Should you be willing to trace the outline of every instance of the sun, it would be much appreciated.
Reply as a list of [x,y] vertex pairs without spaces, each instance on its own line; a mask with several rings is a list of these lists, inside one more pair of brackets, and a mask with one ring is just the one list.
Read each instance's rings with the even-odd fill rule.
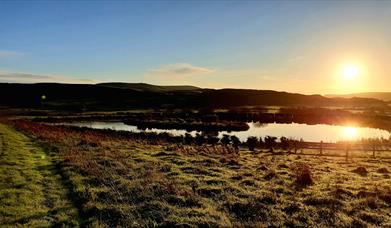
[[359,92],[366,89],[368,78],[368,68],[364,61],[358,60],[354,60],[346,61],[346,60],[337,65],[339,66],[335,68],[335,73],[333,79],[335,83],[335,87],[339,92],[344,94],[353,93]]
[[343,67],[343,75],[345,79],[347,79],[351,80],[357,78],[360,72],[358,67],[355,65],[345,65],[347,66]]
[[343,134],[346,139],[351,140],[355,139],[357,136],[357,128],[353,127],[345,127],[343,130]]

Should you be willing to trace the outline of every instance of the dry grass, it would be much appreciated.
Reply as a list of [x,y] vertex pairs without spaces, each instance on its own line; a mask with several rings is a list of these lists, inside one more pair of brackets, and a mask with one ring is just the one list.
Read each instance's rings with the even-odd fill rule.
[[[220,146],[202,147],[180,146],[164,142],[151,142],[145,139],[121,137],[107,132],[95,130],[79,130],[62,127],[46,126],[25,122],[20,122],[17,127],[47,145],[52,153],[58,154],[63,158],[62,173],[72,185],[71,190],[79,203],[79,209],[87,219],[86,225],[107,227],[120,226],[230,226],[311,226],[322,227],[391,226],[391,180],[388,174],[379,170],[390,165],[391,161],[386,159],[362,158],[354,158],[346,162],[344,158],[287,154],[277,155],[264,152],[256,154],[250,151],[241,149],[238,154],[235,149]],[[351,171],[364,166],[367,175],[359,175]]]

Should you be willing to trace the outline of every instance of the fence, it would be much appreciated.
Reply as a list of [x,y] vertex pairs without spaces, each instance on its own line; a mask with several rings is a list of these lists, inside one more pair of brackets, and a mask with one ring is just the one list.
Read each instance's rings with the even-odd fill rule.
[[350,152],[354,151],[363,152],[371,152],[373,157],[375,158],[377,153],[382,152],[391,152],[391,143],[387,142],[388,143],[372,143],[350,142],[327,143],[321,142],[306,142],[300,141],[302,142],[295,143],[289,147],[290,151],[292,148],[296,154],[299,149],[309,149],[318,150],[320,155],[325,155],[324,152],[327,151],[341,151],[345,152],[346,159],[349,157]]

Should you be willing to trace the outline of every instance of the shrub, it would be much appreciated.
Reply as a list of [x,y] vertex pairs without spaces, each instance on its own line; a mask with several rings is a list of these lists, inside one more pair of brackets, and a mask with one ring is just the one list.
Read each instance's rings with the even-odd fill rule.
[[235,150],[238,150],[239,148],[240,141],[239,138],[233,135],[233,136],[230,137],[230,139]]
[[219,140],[219,138],[215,136],[209,135],[207,135],[207,143],[213,145],[217,144]]
[[289,139],[285,137],[281,137],[280,140],[280,145],[281,149],[286,150],[288,150],[290,145],[289,143]]
[[353,172],[358,174],[362,176],[366,176],[368,173],[368,172],[365,167],[360,167],[362,166],[358,167],[351,172]]
[[386,168],[380,168],[376,171],[379,173],[385,174],[386,173],[390,173],[388,169]]
[[297,164],[296,165],[293,169],[295,173],[296,177],[295,183],[300,186],[304,187],[305,186],[311,185],[314,183],[312,177],[311,171],[309,166],[305,164],[301,163]]
[[270,136],[266,136],[264,142],[265,140],[265,144],[266,148],[267,148],[271,151],[269,152],[273,152],[273,148],[275,147],[276,143],[277,137]]
[[224,134],[220,141],[221,141],[222,144],[226,145],[230,144],[231,140],[229,135]]
[[200,146],[204,144],[206,141],[205,136],[201,135],[202,134],[197,133],[195,139],[196,145]]
[[187,133],[185,133],[184,142],[184,144],[189,145],[193,143],[193,138],[191,134]]
[[250,151],[254,151],[258,143],[258,139],[256,137],[250,136],[249,138],[248,136],[247,143],[248,147]]

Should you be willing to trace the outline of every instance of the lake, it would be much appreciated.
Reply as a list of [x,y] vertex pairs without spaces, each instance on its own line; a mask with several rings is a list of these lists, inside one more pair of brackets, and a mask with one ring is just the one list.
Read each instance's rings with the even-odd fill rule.
[[[284,136],[289,138],[300,139],[307,141],[318,142],[322,141],[327,142],[335,142],[343,140],[355,140],[365,138],[385,138],[387,139],[391,137],[391,133],[385,130],[365,127],[343,126],[338,126],[322,124],[311,125],[294,123],[288,124],[282,124],[276,123],[270,124],[254,123],[248,123],[250,128],[246,131],[227,132],[223,131],[216,133],[221,138],[224,134],[235,135],[242,141],[246,141],[249,136],[263,137],[268,136],[274,136],[279,137]],[[167,132],[177,136],[189,133],[194,136],[197,132],[196,131],[188,132],[185,130],[173,130],[155,129],[155,128],[144,130],[140,130],[135,126],[127,125],[122,122],[108,122],[93,121],[89,122],[82,122],[60,123],[60,125],[67,125],[97,129],[109,129],[121,131],[143,132],[154,132],[158,133]]]

